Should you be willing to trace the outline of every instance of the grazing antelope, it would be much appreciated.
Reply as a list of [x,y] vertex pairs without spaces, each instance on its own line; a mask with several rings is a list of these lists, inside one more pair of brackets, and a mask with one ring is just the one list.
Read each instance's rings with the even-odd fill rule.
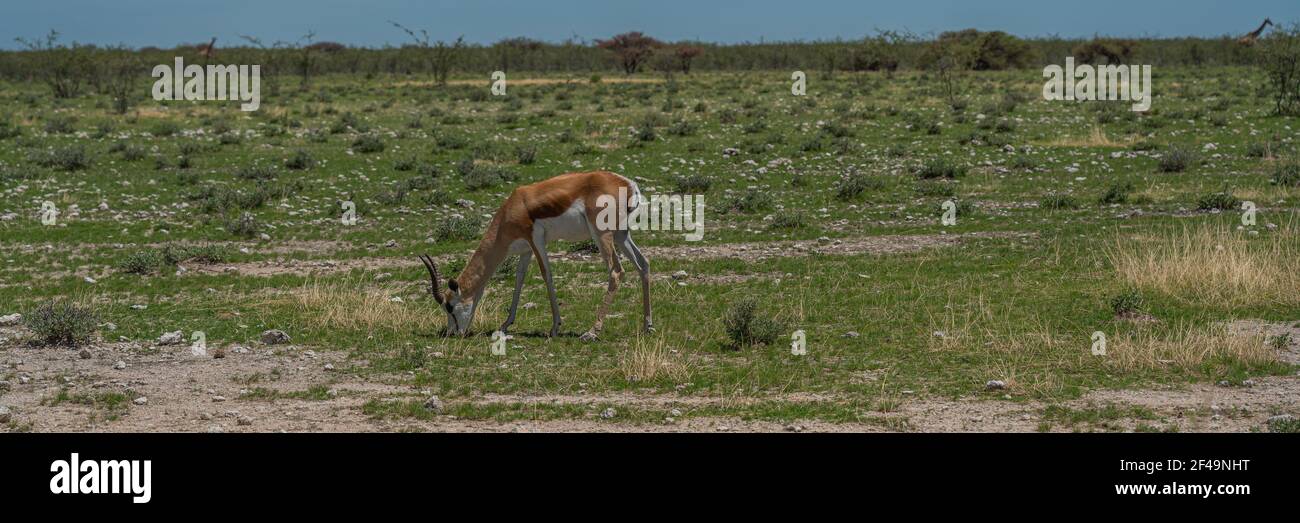
[[615,248],[623,253],[639,272],[642,284],[643,326],[648,332],[653,330],[650,296],[650,279],[648,262],[632,239],[626,227],[597,227],[597,216],[604,204],[625,205],[628,210],[635,210],[642,200],[637,183],[607,170],[564,174],[536,183],[516,188],[494,215],[478,247],[469,259],[460,275],[447,281],[447,290],[441,294],[437,266],[427,254],[420,256],[431,277],[431,293],[448,314],[448,334],[463,335],[468,331],[482,295],[491,276],[509,255],[519,255],[513,296],[507,318],[499,330],[505,333],[514,322],[522,288],[528,271],[531,257],[536,257],[546,285],[552,313],[551,337],[558,335],[561,320],[551,267],[547,255],[547,243],[554,240],[576,240],[592,239],[597,245],[608,270],[608,283],[603,300],[597,310],[595,324],[580,338],[590,341],[598,337],[623,273]]

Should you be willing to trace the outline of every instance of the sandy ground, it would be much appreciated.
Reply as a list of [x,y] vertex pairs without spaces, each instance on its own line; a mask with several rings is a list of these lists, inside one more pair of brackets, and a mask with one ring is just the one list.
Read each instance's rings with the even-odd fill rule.
[[[477,403],[590,405],[588,417],[568,420],[500,422],[456,419],[445,415],[429,420],[375,420],[361,413],[361,405],[374,398],[422,399],[429,392],[380,378],[362,380],[343,371],[357,362],[346,362],[343,353],[290,345],[225,345],[223,358],[214,357],[217,347],[198,357],[187,344],[160,346],[152,342],[98,343],[84,350],[28,347],[21,326],[0,327],[0,404],[8,409],[8,420],[0,420],[0,431],[83,432],[355,432],[384,431],[477,432],[865,432],[893,431],[952,432],[1019,432],[1040,430],[1047,404],[997,399],[995,394],[952,400],[903,396],[890,412],[872,412],[870,423],[833,423],[811,420],[788,423],[691,416],[688,411],[697,406],[775,400],[793,402],[836,401],[834,397],[806,393],[750,398],[625,393],[565,395],[486,395],[468,400]],[[1101,390],[1058,404],[1080,410],[1109,404],[1145,407],[1155,414],[1155,420],[1121,418],[1106,421],[1104,426],[1051,423],[1052,430],[1134,430],[1138,425],[1187,432],[1237,432],[1266,429],[1267,418],[1277,413],[1300,413],[1300,376],[1257,378],[1247,386],[1196,385],[1166,390]],[[683,410],[684,417],[639,424],[601,419],[595,405]],[[66,401],[53,404],[62,389],[71,397],[117,392],[146,399],[126,402],[113,417],[105,407]],[[1234,328],[1293,333],[1293,342],[1281,357],[1287,361],[1300,361],[1300,329],[1282,324],[1236,322]],[[256,387],[293,394],[314,386],[325,386],[331,391],[324,399],[287,398],[265,399],[251,397]]]

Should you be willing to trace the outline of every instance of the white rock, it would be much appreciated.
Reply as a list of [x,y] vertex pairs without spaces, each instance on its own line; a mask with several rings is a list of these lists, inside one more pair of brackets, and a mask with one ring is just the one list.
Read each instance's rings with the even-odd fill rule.
[[184,338],[182,331],[178,330],[177,331],[169,332],[162,334],[158,340],[158,345],[173,345],[181,343]]
[[0,326],[4,326],[15,325],[22,321],[22,315],[18,313],[14,313],[8,315],[0,316]]
[[117,370],[121,370],[126,369],[127,365],[124,361],[120,360],[118,360],[113,366],[113,368]]
[[142,406],[147,404],[148,402],[148,398],[143,396],[134,399],[133,402],[136,405]]
[[1004,381],[1000,380],[989,380],[986,384],[986,390],[1001,390],[1005,389],[1006,385]]

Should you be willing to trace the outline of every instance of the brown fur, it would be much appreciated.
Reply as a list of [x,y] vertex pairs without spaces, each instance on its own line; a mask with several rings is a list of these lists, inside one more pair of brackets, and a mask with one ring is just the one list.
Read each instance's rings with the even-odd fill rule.
[[596,200],[602,194],[618,195],[618,187],[628,187],[627,182],[610,171],[592,171],[590,172],[568,173],[535,183],[516,188],[496,212],[476,250],[472,255],[461,274],[455,279],[463,295],[476,296],[491,275],[507,257],[510,244],[520,238],[532,243],[533,225],[535,221],[560,215],[570,208],[576,198],[582,198],[591,220],[595,220]]

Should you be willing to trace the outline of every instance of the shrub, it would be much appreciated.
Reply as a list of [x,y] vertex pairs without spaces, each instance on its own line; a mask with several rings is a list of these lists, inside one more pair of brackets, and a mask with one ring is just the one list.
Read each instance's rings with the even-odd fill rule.
[[357,137],[351,145],[353,151],[359,153],[376,153],[384,151],[386,146],[382,139],[377,136],[368,134]]
[[451,217],[441,221],[434,226],[432,233],[435,242],[441,242],[451,240],[472,240],[477,238],[479,234],[481,225],[476,219],[457,215]]
[[1130,194],[1134,189],[1132,182],[1125,181],[1123,182],[1116,182],[1109,186],[1106,192],[1097,200],[1102,204],[1117,204],[1126,203]]
[[769,225],[769,229],[794,229],[806,227],[806,216],[803,212],[797,211],[796,212],[784,213],[778,214]]
[[294,170],[305,170],[310,168],[314,165],[314,161],[310,154],[304,150],[298,148],[293,155],[286,159],[284,164],[287,169]]
[[1196,154],[1192,149],[1184,146],[1174,145],[1168,148],[1161,157],[1158,162],[1158,170],[1161,172],[1183,172],[1196,160]]
[[156,137],[169,137],[174,135],[180,131],[180,127],[176,122],[169,120],[158,120],[150,128],[149,133]]
[[242,167],[236,174],[236,177],[247,180],[267,180],[276,178],[279,174],[274,169],[268,166],[256,165]]
[[119,265],[119,270],[128,273],[142,275],[151,274],[161,265],[162,261],[158,251],[154,250],[146,250],[130,253]]
[[58,345],[75,346],[90,341],[97,330],[98,316],[93,309],[70,303],[57,301],[44,304],[29,312],[23,316],[24,325],[35,334],[35,343],[43,345]]
[[536,159],[537,149],[535,146],[521,146],[515,149],[515,154],[517,161],[520,165],[529,165],[534,163]]
[[1271,180],[1273,184],[1286,187],[1300,187],[1300,158],[1292,157],[1284,161],[1278,162],[1274,168],[1273,175]]
[[464,176],[465,185],[467,189],[472,191],[480,189],[493,187],[503,183],[513,182],[517,177],[513,172],[503,168],[492,166],[479,165],[472,168],[470,172]]
[[964,176],[967,170],[965,166],[960,166],[944,158],[934,158],[925,162],[917,171],[917,176],[922,179],[935,179],[939,178],[954,179]]
[[741,194],[731,197],[727,203],[727,208],[744,213],[754,212],[771,208],[773,204],[773,197],[770,192],[756,189],[750,189]]
[[235,236],[245,238],[251,238],[257,236],[260,229],[255,216],[251,213],[247,212],[242,212],[237,218],[227,219],[224,225],[224,229],[229,233]]
[[841,200],[850,200],[856,198],[869,189],[879,189],[885,186],[883,182],[869,176],[865,173],[854,170],[848,173],[840,179],[836,186],[836,197]]
[[75,171],[87,168],[90,164],[90,160],[83,146],[77,145],[37,153],[32,155],[29,160],[43,167],[52,168],[64,171]]
[[781,329],[781,324],[776,320],[758,316],[758,302],[752,298],[742,298],[729,306],[722,319],[723,328],[733,348],[740,348],[770,344],[775,341]]
[[1140,312],[1144,305],[1145,301],[1142,295],[1136,289],[1127,289],[1109,298],[1109,302],[1115,316],[1128,316]]
[[1241,201],[1232,195],[1231,191],[1225,189],[1224,191],[1208,194],[1199,198],[1197,204],[1199,210],[1235,210],[1241,205]]
[[675,181],[677,192],[684,194],[697,194],[707,192],[711,186],[712,180],[703,174],[695,173],[684,175],[678,176]]

